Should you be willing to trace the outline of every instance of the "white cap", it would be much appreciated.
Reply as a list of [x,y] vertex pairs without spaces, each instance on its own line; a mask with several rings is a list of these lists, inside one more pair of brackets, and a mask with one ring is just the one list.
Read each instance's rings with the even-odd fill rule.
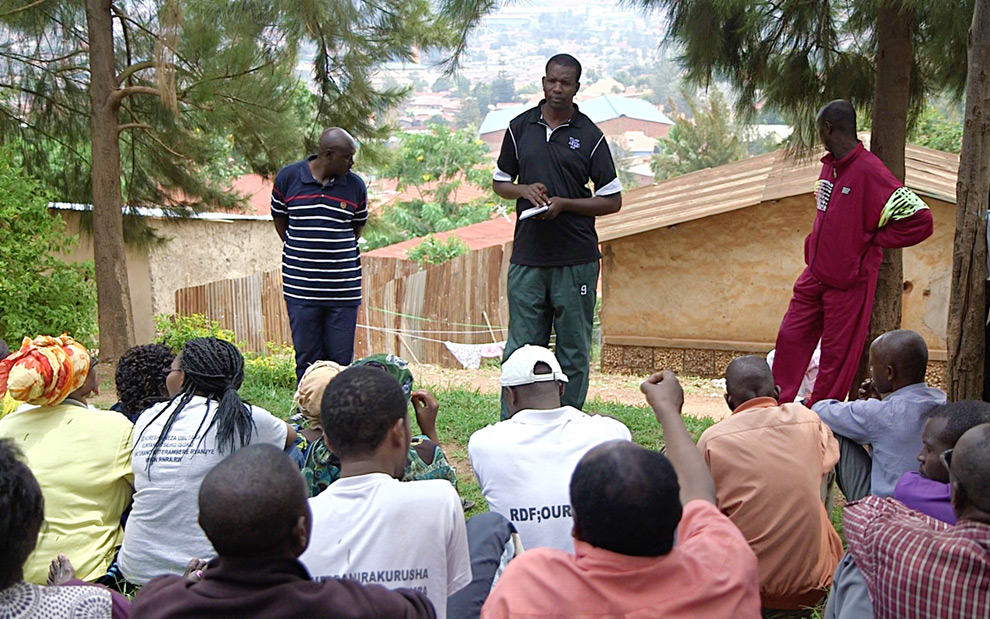
[[[502,364],[500,381],[501,387],[515,387],[540,382],[558,381],[566,383],[568,380],[554,354],[549,349],[539,346],[525,345],[512,353],[506,361]],[[550,367],[551,373],[535,373],[535,366],[539,363],[544,363]]]

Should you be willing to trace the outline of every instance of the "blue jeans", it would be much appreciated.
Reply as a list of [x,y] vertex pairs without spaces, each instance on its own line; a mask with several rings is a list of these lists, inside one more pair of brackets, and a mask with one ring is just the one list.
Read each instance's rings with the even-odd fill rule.
[[316,361],[329,360],[346,366],[352,362],[358,310],[358,306],[346,306],[342,307],[318,305],[307,305],[287,300],[286,302],[295,353],[297,381],[300,380],[307,367]]

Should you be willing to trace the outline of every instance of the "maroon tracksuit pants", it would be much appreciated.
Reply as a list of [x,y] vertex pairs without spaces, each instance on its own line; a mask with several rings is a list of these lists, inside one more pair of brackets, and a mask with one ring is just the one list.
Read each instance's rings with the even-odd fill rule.
[[818,281],[807,267],[798,278],[793,289],[793,296],[778,333],[773,368],[774,380],[781,390],[780,402],[791,402],[795,398],[817,343],[821,338],[821,350],[819,370],[810,401],[806,405],[825,399],[845,400],[848,395],[856,373],[868,332],[878,275],[874,274],[864,282],[850,289],[833,288]]

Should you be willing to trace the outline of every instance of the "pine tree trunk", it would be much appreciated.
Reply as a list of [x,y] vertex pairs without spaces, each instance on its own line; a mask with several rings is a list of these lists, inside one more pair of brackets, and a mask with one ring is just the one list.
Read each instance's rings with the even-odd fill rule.
[[114,100],[113,94],[117,87],[116,80],[111,11],[111,0],[85,0],[89,40],[92,165],[94,254],[97,284],[100,346],[100,357],[115,361],[134,341],[134,328],[128,281],[123,229],[118,122],[119,103]]
[[950,401],[977,400],[982,398],[985,348],[985,291],[987,247],[986,230],[987,201],[990,194],[990,7],[987,0],[978,0],[970,31],[967,91],[963,141],[957,183],[957,210],[947,336],[948,342],[948,396]]
[[[876,74],[873,107],[871,144],[870,149],[902,183],[905,177],[905,152],[908,114],[910,99],[910,82],[912,59],[912,39],[913,15],[900,7],[902,3],[889,0],[878,9]],[[856,377],[850,391],[849,399],[856,399],[861,381],[868,376],[868,351],[870,343],[880,334],[900,327],[902,311],[903,273],[901,250],[885,250],[879,273],[876,294],[867,339]]]

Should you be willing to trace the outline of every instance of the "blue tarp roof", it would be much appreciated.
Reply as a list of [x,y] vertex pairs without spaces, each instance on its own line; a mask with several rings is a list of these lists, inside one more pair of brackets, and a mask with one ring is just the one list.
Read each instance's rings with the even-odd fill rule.
[[[612,95],[605,95],[582,102],[578,102],[579,109],[589,117],[593,122],[598,123],[621,117],[627,117],[650,122],[673,125],[673,121],[662,112],[646,100]],[[530,107],[526,105],[519,105],[514,107],[495,110],[486,115],[479,129],[479,134],[483,134],[505,130],[512,119]]]

